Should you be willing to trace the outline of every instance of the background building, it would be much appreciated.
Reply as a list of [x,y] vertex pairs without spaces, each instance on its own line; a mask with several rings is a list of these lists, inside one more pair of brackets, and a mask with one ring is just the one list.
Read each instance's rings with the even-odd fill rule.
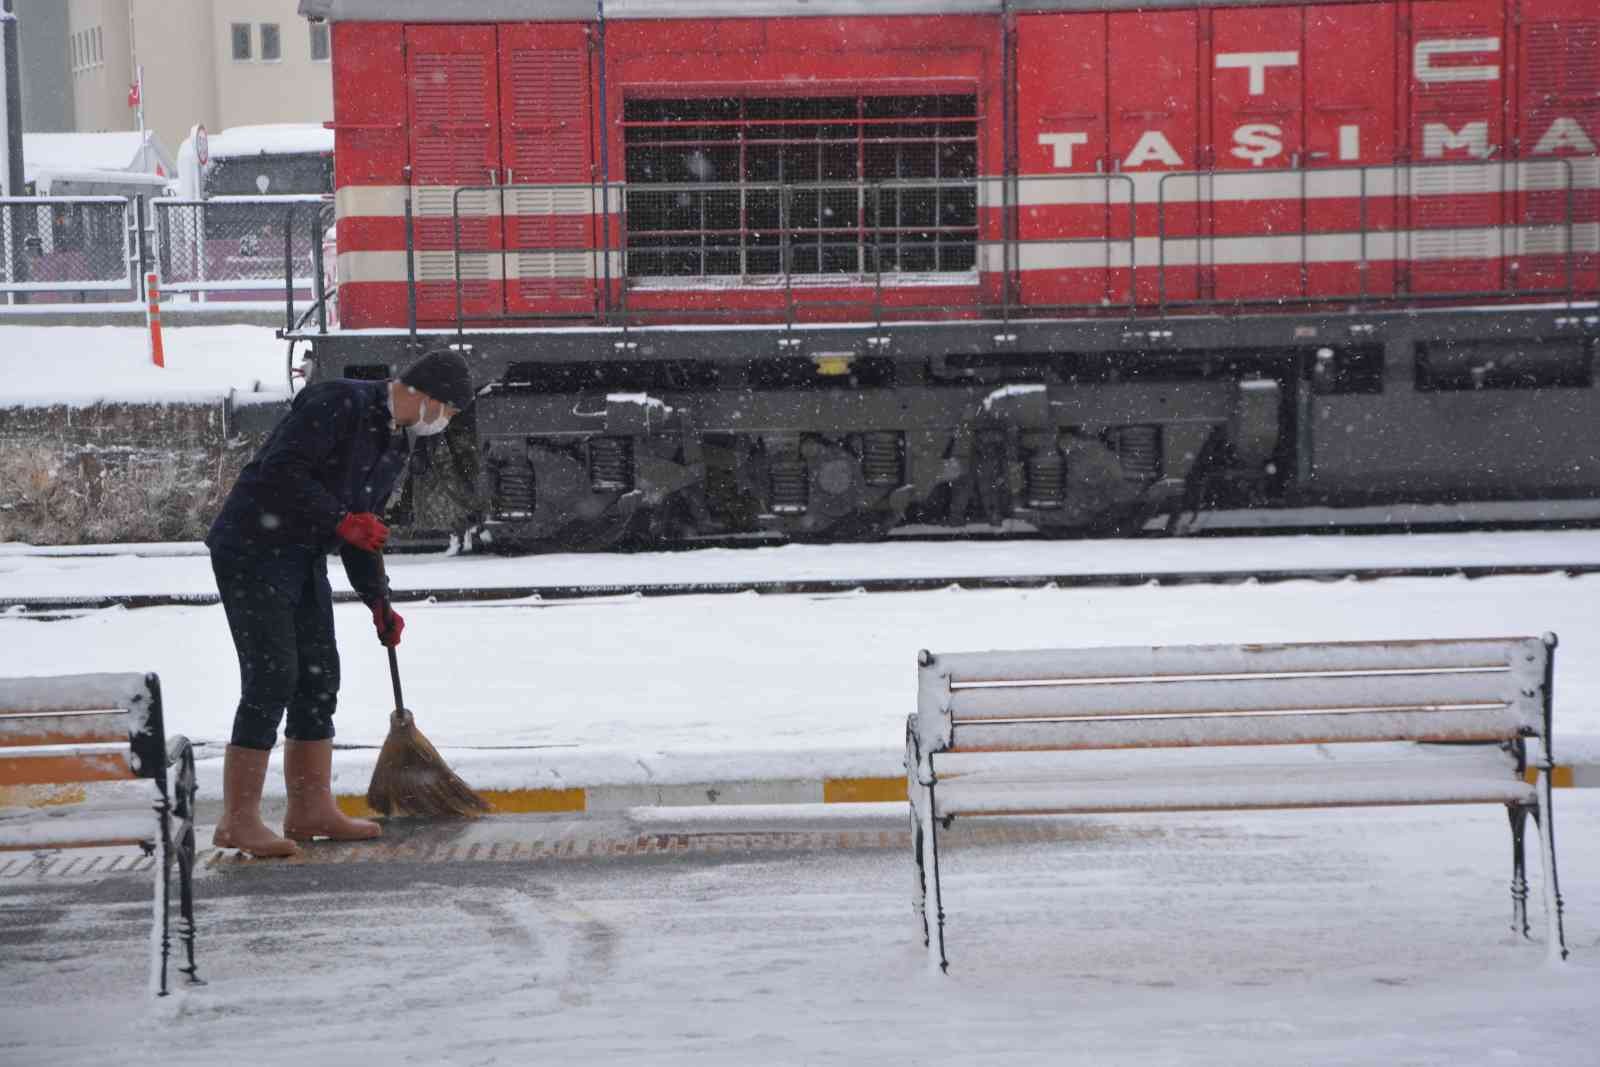
[[138,114],[130,90],[142,65],[145,124],[164,145],[179,146],[196,123],[214,133],[230,127],[271,123],[321,123],[333,117],[329,39],[326,25],[312,26],[297,14],[297,0],[22,0],[18,10],[25,53],[23,64],[26,130],[98,132],[138,129]]

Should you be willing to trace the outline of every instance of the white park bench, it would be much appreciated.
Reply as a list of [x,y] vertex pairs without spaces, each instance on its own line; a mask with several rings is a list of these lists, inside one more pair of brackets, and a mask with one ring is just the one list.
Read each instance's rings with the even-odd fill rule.
[[[946,968],[938,834],[954,817],[1483,803],[1507,805],[1513,842],[1513,928],[1528,935],[1523,845],[1525,818],[1531,813],[1540,829],[1547,946],[1553,957],[1565,958],[1551,803],[1551,705],[1555,637],[1263,645],[1142,647],[945,654],[920,653],[917,712],[908,721],[906,761],[918,876],[917,910],[932,966]],[[1528,781],[1528,740],[1540,739],[1536,781]],[[1182,750],[1115,754],[1099,750]]]
[[[132,790],[136,799],[111,798],[52,808],[0,810],[0,851],[47,851],[56,849],[136,845],[154,857],[155,924],[152,932],[150,986],[159,995],[166,995],[170,949],[169,888],[173,865],[179,868],[181,935],[188,960],[183,972],[196,983],[193,900],[195,767],[191,743],[183,736],[165,737],[159,679],[154,674],[116,673],[44,677],[0,678],[0,786],[20,791],[34,787],[145,780],[155,788]],[[177,769],[169,783],[169,768]]]

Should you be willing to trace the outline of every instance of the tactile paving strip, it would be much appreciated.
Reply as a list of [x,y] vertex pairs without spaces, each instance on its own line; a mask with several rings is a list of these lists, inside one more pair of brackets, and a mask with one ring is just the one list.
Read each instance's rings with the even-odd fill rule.
[[[407,863],[526,863],[660,856],[711,856],[747,853],[883,849],[910,850],[911,836],[908,830],[802,830],[765,832],[604,834],[583,832],[546,837],[512,837],[472,842],[409,839],[352,843],[318,842],[303,847],[300,857],[257,861],[231,849],[204,848],[198,855],[198,864],[203,870],[264,865]],[[151,873],[155,860],[130,851],[79,850],[0,857],[0,879],[97,877]],[[952,846],[1042,842],[1084,837],[1084,827],[1070,824],[1020,826],[970,823],[952,830],[948,840]]]

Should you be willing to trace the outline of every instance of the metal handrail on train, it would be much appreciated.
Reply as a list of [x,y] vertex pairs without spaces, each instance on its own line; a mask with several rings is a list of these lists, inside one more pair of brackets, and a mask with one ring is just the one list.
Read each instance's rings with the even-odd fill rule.
[[[951,285],[981,286],[991,249],[1000,245],[1004,262],[1020,263],[1023,248],[1092,244],[1104,247],[1105,296],[1098,303],[1014,303],[1011,279],[1002,279],[999,300],[986,302],[981,295],[970,305],[896,303],[892,309],[901,316],[966,310],[998,314],[1004,323],[1015,317],[1051,317],[1071,312],[1167,315],[1176,309],[1386,302],[1418,303],[1536,295],[1563,296],[1569,305],[1577,300],[1577,257],[1575,229],[1578,224],[1573,158],[1553,157],[1536,159],[1321,167],[1160,173],[1155,201],[1139,202],[1134,177],[1125,173],[1025,176],[1017,184],[1098,183],[1104,194],[1061,198],[1051,203],[1106,209],[1103,235],[993,238],[986,235],[985,212],[1019,206],[993,203],[987,192],[1002,179],[990,177],[806,183],[662,183],[611,192],[589,183],[461,186],[451,196],[452,266],[457,332],[469,322],[497,323],[583,320],[628,329],[638,318],[739,318],[750,312],[731,308],[630,309],[629,294],[638,288],[628,269],[629,250],[629,194],[661,195],[769,193],[779,198],[778,273],[764,277],[784,287],[784,328],[794,328],[799,310],[868,306],[872,316],[861,328],[881,328],[888,305],[885,300],[885,272],[883,238],[888,233],[934,234],[934,240],[915,243],[915,247],[939,250],[939,234],[956,231],[973,252],[973,269],[952,280]],[[1424,227],[1428,235],[1496,230],[1499,239],[1498,262],[1507,258],[1507,229],[1519,229],[1516,247],[1522,247],[1524,229],[1559,231],[1565,283],[1559,289],[1512,286],[1471,291],[1373,293],[1368,283],[1372,235],[1393,233],[1397,252],[1403,235],[1409,253],[1414,230],[1400,228],[1401,203],[1413,205],[1419,197],[1524,195],[1562,193],[1562,212],[1559,221],[1521,221],[1518,208],[1496,212],[1500,222]],[[574,254],[590,260],[589,277],[596,278],[595,257],[606,256],[605,273],[609,278],[612,254],[622,260],[615,308],[610,285],[596,286],[599,305],[593,313],[531,312],[467,313],[463,293],[462,255],[501,256],[501,281],[506,280],[505,257],[519,253]],[[605,249],[567,245],[511,246],[507,237],[498,248],[471,249],[462,246],[462,198],[473,195],[491,197],[482,218],[493,219],[492,198],[501,198],[500,219],[507,219],[504,196],[525,190],[555,198],[564,191],[585,195],[591,216],[602,218],[608,236]],[[1287,236],[1300,238],[1301,295],[1169,300],[1169,270],[1203,270],[1201,246],[1210,247],[1214,267],[1216,240],[1248,240]],[[1348,199],[1357,202],[1360,288],[1355,293],[1309,295],[1310,241],[1315,235],[1351,235],[1347,228],[1312,229],[1311,204]],[[1298,181],[1298,196],[1268,198],[1298,204],[1296,229],[1243,229],[1218,235],[1214,230],[1218,183],[1281,178]],[[977,195],[972,225],[882,226],[884,197],[894,191],[974,190]],[[862,263],[871,255],[871,270],[805,276],[808,285],[842,288],[871,287],[861,300],[795,301],[794,237],[815,234],[807,249],[853,249]],[[795,226],[794,196],[804,192],[850,192],[856,194],[858,215],[854,226]],[[1138,208],[1156,208],[1156,300],[1140,304]],[[1476,168],[1495,170],[1495,181],[1473,189],[1416,190],[1416,174],[1434,169],[1446,174]],[[1194,184],[1195,233],[1169,233],[1169,185],[1183,180]],[[741,226],[726,230],[639,230],[668,237],[692,235],[742,239],[735,249],[743,256],[748,233],[741,206]],[[1343,173],[1356,175],[1352,196],[1312,197],[1312,185]],[[1169,243],[1193,243],[1196,263],[1186,268],[1168,262]],[[1370,205],[1379,195],[1396,202],[1390,225],[1373,224]],[[648,255],[705,250],[702,242],[651,245]],[[1127,236],[1114,236],[1113,211],[1127,206]],[[1536,185],[1539,167],[1559,171],[1562,180]],[[1113,271],[1127,270],[1126,291],[1111,292]],[[1113,264],[1114,250],[1127,245],[1127,268]],[[609,238],[613,218],[620,231],[619,246],[612,250]],[[1372,175],[1393,174],[1386,193]],[[869,197],[875,226],[864,222]],[[1600,157],[1583,157],[1594,165],[1600,173]],[[826,240],[835,231],[850,239]],[[1208,218],[1213,232],[1200,232]],[[1125,200],[1112,191],[1125,189]]]
[[[1164,317],[1169,309],[1232,305],[1242,301],[1216,298],[1175,301],[1167,300],[1167,242],[1190,242],[1196,246],[1195,271],[1204,269],[1198,253],[1203,243],[1214,247],[1219,237],[1232,240],[1285,236],[1276,230],[1170,235],[1167,231],[1168,181],[1190,180],[1213,189],[1216,181],[1259,179],[1265,174],[1299,176],[1299,228],[1290,233],[1300,238],[1301,288],[1308,289],[1308,270],[1313,261],[1307,254],[1308,238],[1317,234],[1337,235],[1346,230],[1311,230],[1308,226],[1308,181],[1314,176],[1357,174],[1358,188],[1360,255],[1356,265],[1361,287],[1358,293],[1272,297],[1272,304],[1365,302],[1376,297],[1384,300],[1481,299],[1520,295],[1563,295],[1569,305],[1576,300],[1575,193],[1573,159],[1563,157],[1485,161],[1432,161],[1424,163],[1317,167],[1286,171],[1243,170],[1164,173],[1158,181],[1158,313]],[[1426,196],[1512,195],[1558,191],[1563,193],[1563,219],[1558,223],[1518,220],[1502,210],[1500,222],[1424,227],[1427,234],[1470,233],[1494,228],[1498,238],[1498,262],[1507,259],[1506,238],[1508,228],[1562,229],[1565,285],[1555,290],[1505,286],[1498,289],[1434,294],[1401,292],[1380,296],[1368,292],[1370,234],[1377,232],[1404,236],[1408,249],[1416,232],[1413,228],[1401,229],[1397,210],[1391,227],[1374,231],[1369,225],[1369,175],[1376,173],[1394,174],[1394,188],[1384,196],[1409,203]],[[1416,191],[1414,184],[1416,172],[1433,170],[1448,174],[1479,168],[1498,179],[1493,188]],[[1565,180],[1552,188],[1525,184],[1524,168],[1559,167]],[[1212,207],[1221,202],[1214,195],[1193,201],[1197,211],[1202,204]],[[1514,186],[1507,187],[1506,168],[1514,168]],[[1600,170],[1600,157],[1592,158]]]
[[[979,191],[999,181],[992,178],[950,179],[904,179],[848,182],[715,184],[711,183],[655,183],[632,192],[647,195],[768,192],[781,197],[778,253],[785,296],[785,323],[792,329],[797,308],[860,307],[868,300],[795,302],[795,272],[791,269],[794,234],[817,233],[820,239],[807,245],[816,249],[840,248],[873,253],[872,270],[852,273],[805,275],[822,285],[865,286],[865,276],[871,274],[873,324],[882,325],[885,306],[882,235],[891,232],[919,233],[957,231],[967,235],[959,243],[973,248],[974,274],[982,274],[986,249],[995,246],[1059,246],[1088,244],[1105,247],[1108,279],[1113,247],[1127,244],[1130,275],[1126,300],[1113,300],[1109,295],[1094,303],[1052,305],[1049,310],[1103,311],[1108,308],[1135,309],[1133,271],[1137,267],[1135,187],[1129,175],[1044,175],[1027,181],[1041,183],[1098,183],[1105,191],[1098,203],[1108,211],[1126,205],[1128,237],[1113,237],[1109,213],[1105,235],[1005,239],[984,237],[981,212],[996,207],[979,197],[978,216],[971,225],[885,226],[798,227],[792,224],[794,194],[801,192],[852,192],[873,197],[874,217],[880,216],[885,192],[949,189]],[[458,333],[466,321],[501,322],[569,321],[589,317],[627,329],[637,315],[628,307],[627,260],[628,213],[625,199],[603,217],[616,219],[621,231],[620,247],[614,251],[624,261],[618,308],[603,307],[592,317],[557,312],[468,315],[464,306],[461,255],[504,256],[517,253],[573,254],[592,258],[602,253],[596,248],[552,245],[474,249],[462,247],[462,197],[522,191],[588,193],[592,209],[594,186],[576,183],[531,185],[475,185],[455,188],[452,199],[452,268]],[[637,313],[663,319],[677,315],[736,317],[745,312],[731,309],[651,309]],[[1003,286],[1001,298],[993,305],[1007,322],[1022,305],[1012,303],[1012,286]],[[652,245],[647,253],[653,255],[702,249],[697,245]],[[950,305],[897,305],[899,311],[947,312]],[[743,228],[702,232],[733,238],[752,232]],[[853,234],[850,240],[826,241],[820,235],[833,232]],[[690,232],[653,229],[649,233],[670,235]],[[1126,186],[1126,196],[1112,196],[1112,188]],[[1027,311],[1040,311],[1043,305],[1027,304]],[[1095,201],[1084,200],[1083,206],[1096,207]],[[610,292],[601,294],[609,305]],[[870,241],[860,236],[871,231]]]

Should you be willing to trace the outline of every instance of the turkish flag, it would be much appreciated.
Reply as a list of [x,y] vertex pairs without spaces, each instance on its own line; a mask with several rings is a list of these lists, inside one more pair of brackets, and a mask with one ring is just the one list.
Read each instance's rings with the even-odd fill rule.
[[130,87],[128,93],[128,108],[135,109],[140,105],[140,87],[138,82],[134,82]]

